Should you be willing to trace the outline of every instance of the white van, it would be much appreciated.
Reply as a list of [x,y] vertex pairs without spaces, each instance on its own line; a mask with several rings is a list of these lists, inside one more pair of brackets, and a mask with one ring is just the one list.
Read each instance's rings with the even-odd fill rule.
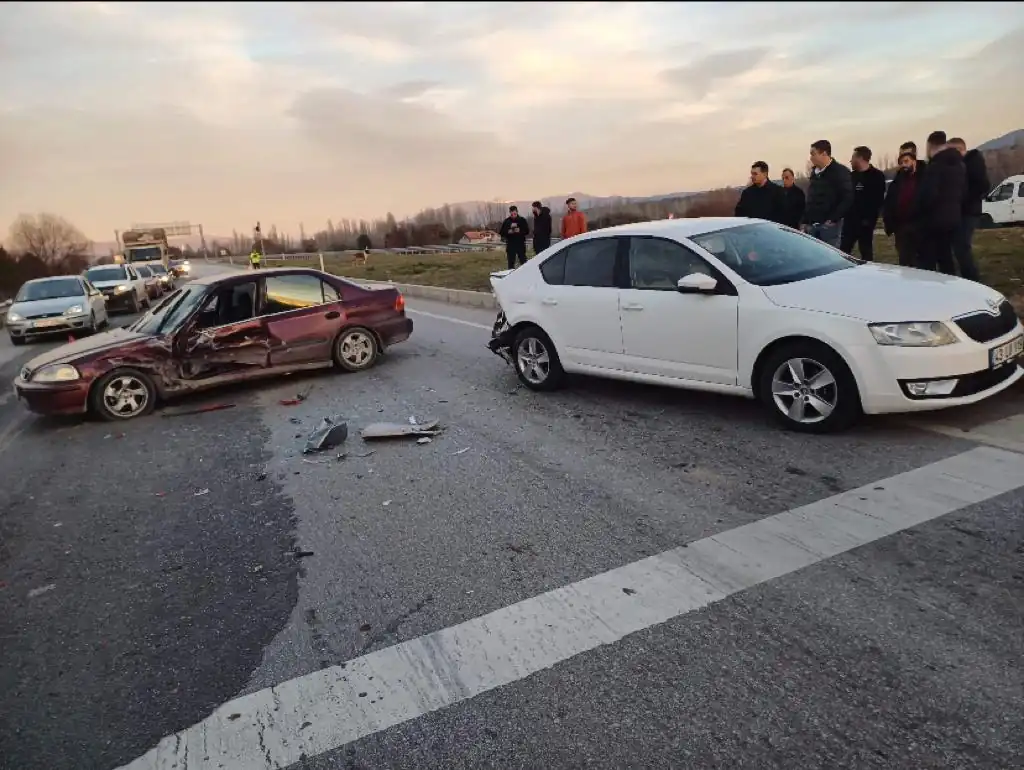
[[990,192],[982,202],[982,209],[981,226],[986,227],[1024,224],[1024,175],[1015,175],[1005,179]]

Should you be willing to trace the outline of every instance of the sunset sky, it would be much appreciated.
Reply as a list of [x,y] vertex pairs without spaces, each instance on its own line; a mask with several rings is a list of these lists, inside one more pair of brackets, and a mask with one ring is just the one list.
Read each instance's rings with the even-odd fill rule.
[[893,156],[899,143],[941,128],[974,144],[1024,126],[1020,81],[1024,66],[1024,4],[1020,3],[343,3],[7,3],[0,5],[0,236],[17,213],[61,213],[98,241],[135,222],[189,220],[216,234],[248,229],[256,218],[293,232],[320,229],[327,219],[409,215],[427,205],[478,199],[528,199],[576,191],[597,195],[644,195],[743,183],[753,160],[802,168],[810,141],[828,137],[845,163],[855,143]]

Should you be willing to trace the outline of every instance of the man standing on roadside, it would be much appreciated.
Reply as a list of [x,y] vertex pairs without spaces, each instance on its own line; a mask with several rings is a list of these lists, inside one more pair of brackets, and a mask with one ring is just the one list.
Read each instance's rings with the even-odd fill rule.
[[785,168],[782,173],[783,213],[782,224],[795,229],[800,229],[801,223],[805,208],[805,196],[802,189],[795,185],[795,172],[789,168]]
[[578,204],[574,197],[570,197],[566,201],[567,210],[561,221],[561,237],[564,239],[573,237],[587,232],[587,223],[585,215],[577,209]]
[[886,235],[893,235],[900,267],[919,267],[919,243],[920,237],[918,197],[918,189],[921,177],[916,156],[912,152],[906,151],[899,155],[899,170],[887,191],[883,211],[883,224]]
[[916,160],[916,167],[918,174],[926,167],[927,163],[925,159],[919,157],[918,150],[916,143],[912,141],[909,141],[902,144],[899,149],[899,154],[900,156],[906,153],[912,154]]
[[861,259],[873,262],[873,241],[875,228],[885,199],[886,189],[885,174],[870,163],[872,152],[867,146],[859,146],[854,149],[851,164],[852,169],[851,180],[853,188],[853,203],[844,223],[840,248],[852,256],[854,244],[858,246]]
[[850,170],[832,158],[830,141],[818,140],[811,145],[810,156],[812,171],[802,225],[803,231],[838,249],[843,221],[852,205],[853,193]]
[[782,224],[784,218],[783,205],[783,189],[769,181],[769,166],[763,161],[756,161],[752,166],[750,172],[750,184],[742,192],[735,209],[735,216],[761,219]]
[[549,247],[551,243],[552,223],[552,219],[549,207],[545,206],[539,201],[534,201],[532,207],[534,219],[533,228],[533,243],[535,255],[540,253]]
[[920,266],[925,269],[938,269],[945,274],[957,275],[952,250],[954,235],[962,220],[963,203],[967,188],[966,171],[963,159],[958,149],[947,143],[945,132],[937,131],[928,136],[927,146],[930,161],[919,185],[922,234],[920,249]]
[[526,237],[529,233],[529,227],[525,218],[519,216],[517,206],[513,205],[509,207],[509,215],[502,223],[499,234],[506,244],[507,265],[509,270],[514,270],[518,266],[526,263]]
[[960,225],[954,233],[953,252],[963,278],[974,281],[981,281],[973,255],[973,237],[982,213],[982,201],[991,189],[984,157],[977,149],[967,150],[965,141],[961,138],[952,138],[948,143],[957,148],[963,158],[966,174],[966,190],[962,208],[962,216]]

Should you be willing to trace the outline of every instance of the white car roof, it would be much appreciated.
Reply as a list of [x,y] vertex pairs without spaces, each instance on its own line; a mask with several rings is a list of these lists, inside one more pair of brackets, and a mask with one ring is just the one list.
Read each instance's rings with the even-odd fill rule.
[[701,217],[699,218],[685,218],[660,220],[622,225],[591,231],[587,235],[602,236],[600,235],[659,235],[677,238],[690,238],[707,233],[736,227],[761,221],[740,217]]
[[71,279],[81,280],[81,276],[73,275],[56,275],[54,276],[48,276],[35,279],[31,279],[25,282],[24,284],[45,282],[55,280],[73,278]]

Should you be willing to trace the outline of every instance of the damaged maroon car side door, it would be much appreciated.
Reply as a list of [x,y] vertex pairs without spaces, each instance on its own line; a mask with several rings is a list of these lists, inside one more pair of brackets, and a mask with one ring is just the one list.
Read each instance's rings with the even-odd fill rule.
[[195,317],[189,321],[179,334],[175,344],[175,355],[183,388],[200,387],[248,379],[266,374],[271,361],[271,339],[264,319],[256,314],[257,282],[253,281],[214,288]]
[[260,313],[267,325],[267,330],[272,344],[270,365],[274,367],[286,367],[325,363],[331,360],[333,342],[345,319],[341,298],[334,287],[309,273],[267,275],[263,280]]

